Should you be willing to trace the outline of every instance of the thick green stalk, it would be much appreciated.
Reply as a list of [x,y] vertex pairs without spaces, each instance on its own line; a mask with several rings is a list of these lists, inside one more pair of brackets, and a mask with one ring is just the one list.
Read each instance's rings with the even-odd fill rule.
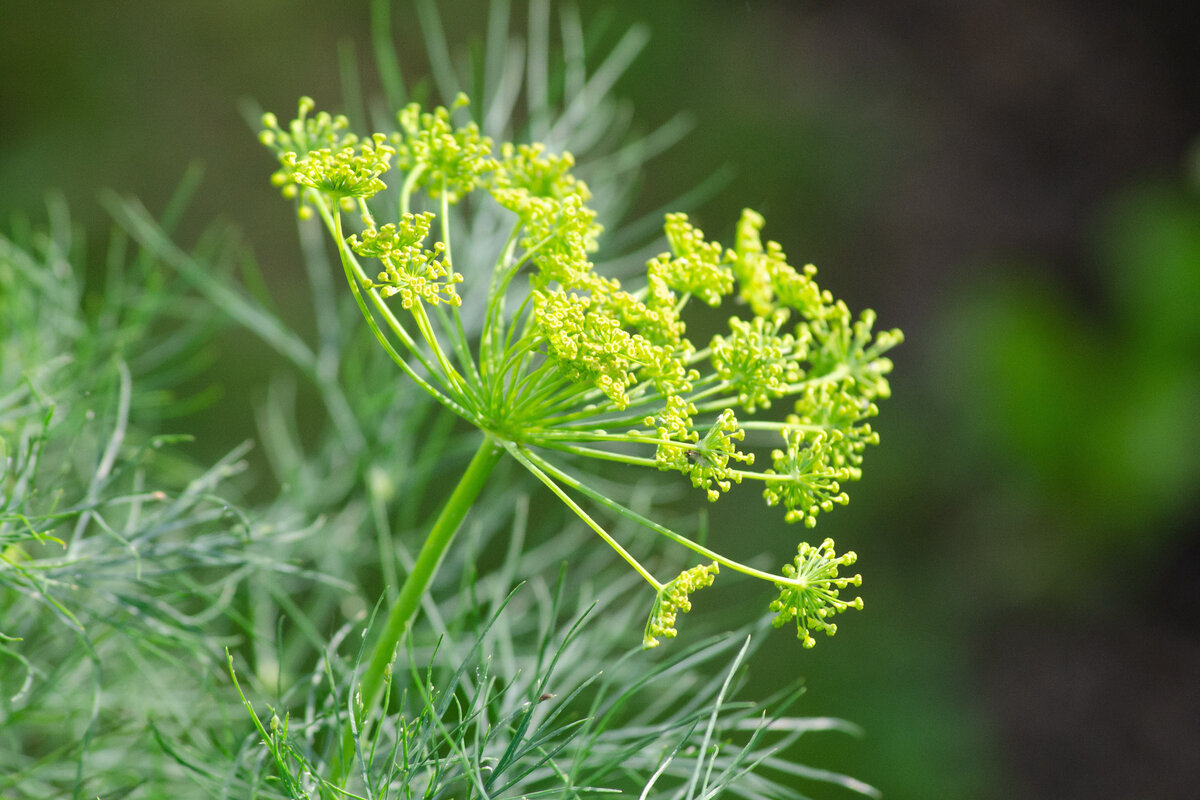
[[[390,609],[383,629],[373,649],[369,663],[360,683],[361,706],[369,712],[381,694],[388,668],[394,659],[396,649],[418,611],[421,601],[462,521],[478,496],[486,480],[505,451],[489,435],[476,452],[436,520],[419,553],[411,571],[405,579],[397,599]],[[348,767],[353,757],[353,739],[348,722],[343,732],[343,748],[340,779],[349,774]]]

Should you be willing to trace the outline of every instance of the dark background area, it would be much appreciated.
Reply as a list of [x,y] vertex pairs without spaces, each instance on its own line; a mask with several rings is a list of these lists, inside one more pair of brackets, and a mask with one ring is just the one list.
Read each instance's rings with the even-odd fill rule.
[[[735,177],[692,215],[711,236],[727,238],[742,206],[757,208],[795,263],[815,262],[833,294],[905,331],[889,400],[877,421],[884,445],[870,454],[850,506],[822,520],[817,532],[859,552],[867,609],[811,652],[779,632],[751,668],[767,687],[801,674],[810,686],[799,713],[840,715],[864,726],[866,739],[813,738],[803,758],[876,784],[887,798],[1192,798],[1200,785],[1200,198],[1200,20],[1194,4],[1044,0],[919,0],[859,2],[662,0],[584,4],[585,20],[607,19],[612,33],[646,22],[652,41],[618,88],[647,128],[688,110],[696,130],[650,166],[640,206],[651,210],[727,166]],[[46,191],[63,192],[99,263],[109,223],[94,197],[101,186],[137,194],[152,209],[161,207],[191,162],[202,162],[207,177],[180,236],[185,242],[216,217],[238,225],[284,307],[299,294],[292,284],[298,252],[292,216],[266,179],[273,166],[242,116],[246,100],[288,116],[302,93],[335,110],[340,99],[339,43],[353,42],[362,63],[370,65],[367,2],[0,2],[0,218],[42,218]],[[225,390],[197,447],[217,455],[253,433],[250,406],[262,368],[255,351],[231,344],[219,357]],[[788,550],[796,535],[748,491],[712,508],[712,530],[761,530],[760,549]],[[420,78],[426,64],[414,12],[401,3],[393,19],[406,76]],[[464,43],[482,35],[484,3],[443,3],[449,39]],[[816,786],[814,796],[848,796]]]

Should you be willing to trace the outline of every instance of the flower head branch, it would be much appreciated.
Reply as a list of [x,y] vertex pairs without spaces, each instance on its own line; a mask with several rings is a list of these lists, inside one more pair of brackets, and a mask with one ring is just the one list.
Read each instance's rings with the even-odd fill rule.
[[685,613],[691,610],[690,594],[699,589],[712,585],[719,570],[718,564],[714,562],[708,565],[700,565],[684,571],[671,581],[658,590],[643,638],[643,648],[656,647],[659,643],[659,637],[673,638],[678,634],[674,626],[678,613]]

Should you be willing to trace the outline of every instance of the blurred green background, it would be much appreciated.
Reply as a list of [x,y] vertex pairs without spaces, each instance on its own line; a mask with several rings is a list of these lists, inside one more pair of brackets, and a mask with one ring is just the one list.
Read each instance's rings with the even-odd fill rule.
[[[741,207],[755,207],[795,262],[816,262],[826,285],[854,309],[875,308],[883,326],[904,328],[890,400],[877,421],[884,445],[871,453],[850,507],[822,519],[819,532],[860,553],[868,609],[811,653],[781,632],[751,667],[766,688],[800,674],[810,686],[799,713],[842,715],[867,729],[865,740],[814,739],[805,760],[871,781],[889,798],[1194,798],[1200,783],[1200,185],[1200,53],[1194,4],[1012,0],[819,2],[799,0],[584,2],[600,55],[631,24],[645,23],[653,38],[618,88],[645,130],[687,110],[695,130],[646,172],[638,209],[652,210],[726,167],[734,177],[691,212],[710,235],[727,239]],[[94,197],[101,186],[135,194],[159,209],[191,162],[202,162],[207,177],[180,236],[185,242],[216,217],[240,227],[282,306],[299,297],[292,287],[299,255],[292,215],[266,180],[273,166],[244,120],[245,102],[288,115],[302,93],[336,109],[343,92],[338,65],[354,47],[363,65],[363,93],[372,95],[367,0],[170,3],[0,0],[0,219],[41,216],[47,190],[64,193],[99,262],[109,223]],[[224,395],[208,412],[197,449],[215,457],[254,433],[250,408],[265,369],[252,345],[231,343],[219,357]],[[795,535],[749,491],[711,508],[712,536],[758,530],[757,548],[787,549]],[[428,72],[415,12],[400,2],[393,17],[402,65],[411,81]],[[485,2],[442,3],[448,38],[465,46],[483,37]],[[847,796],[818,786],[816,797]]]

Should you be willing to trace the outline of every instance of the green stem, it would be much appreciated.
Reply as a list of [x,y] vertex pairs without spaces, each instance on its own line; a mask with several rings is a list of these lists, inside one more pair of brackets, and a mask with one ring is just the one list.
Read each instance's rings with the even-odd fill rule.
[[[401,639],[409,628],[420,606],[421,601],[460,525],[504,451],[491,437],[487,437],[476,452],[435,522],[400,590],[399,595],[389,611],[385,625],[373,649],[369,663],[360,683],[360,694],[363,707],[369,711],[378,699]],[[338,782],[347,774],[354,751],[353,737],[348,724],[343,731],[343,747]]]
[[[339,257],[353,295],[362,315],[383,348],[404,373],[434,398],[464,418],[472,421],[476,418],[458,402],[427,381],[413,369],[395,348],[380,328],[367,306],[360,285],[366,274],[350,253],[343,234],[340,213],[328,206],[315,190],[312,194],[316,206],[328,229],[339,244],[338,249]],[[367,290],[367,294],[376,308],[385,319],[393,333],[402,340],[405,346],[433,376],[438,376],[432,365],[422,353],[376,290]]]
[[[778,584],[797,585],[797,580],[759,570],[723,556],[647,518],[611,499],[561,470],[548,461],[529,450],[524,450],[526,458],[520,457],[516,451],[514,455],[528,467],[527,461],[537,466],[552,479],[557,480],[615,512],[701,555],[737,572]],[[556,494],[563,498],[562,489],[557,489]],[[639,569],[645,578],[646,573]]]
[[659,592],[665,587],[659,582],[624,548],[601,526],[558,486],[532,459],[536,459],[543,466],[548,466],[547,462],[539,458],[526,448],[514,443],[506,443],[506,447],[513,456],[557,496],[607,543],[649,583]]

